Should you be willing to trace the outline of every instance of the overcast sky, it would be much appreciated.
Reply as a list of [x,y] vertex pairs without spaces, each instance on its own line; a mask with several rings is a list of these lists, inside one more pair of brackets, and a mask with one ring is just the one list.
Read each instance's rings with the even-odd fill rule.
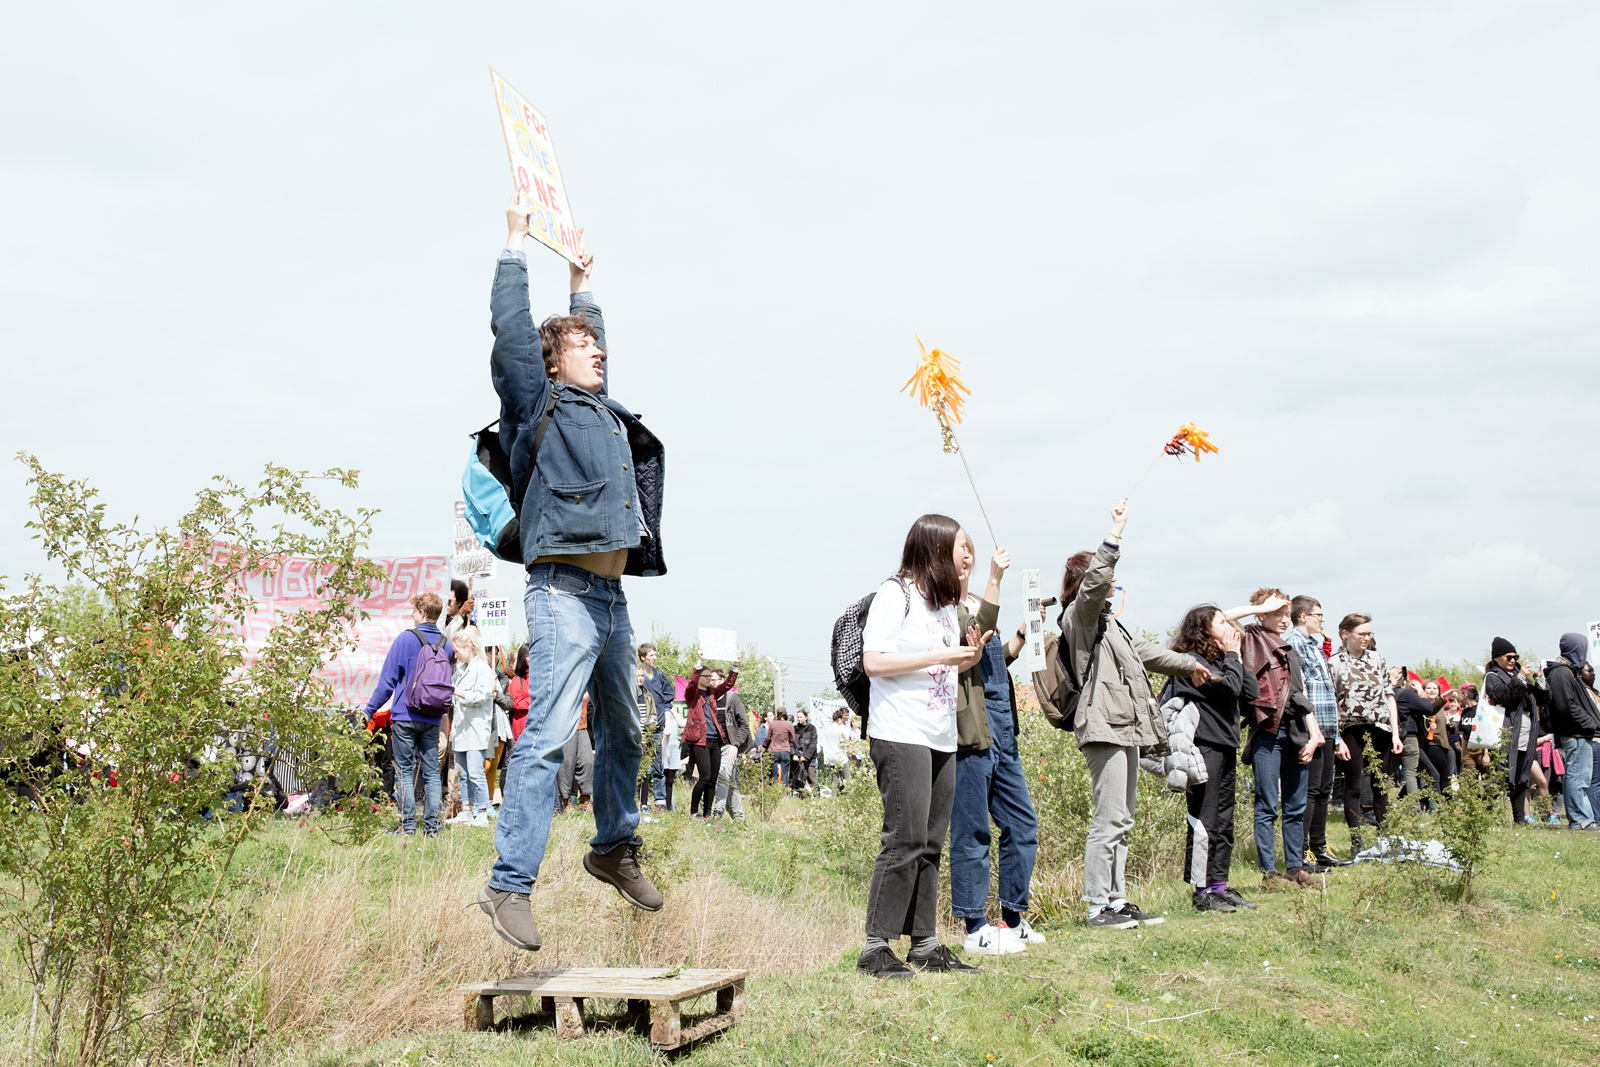
[[[487,69],[491,64],[547,115],[577,218],[597,256],[594,290],[607,315],[613,395],[641,414],[667,445],[666,578],[629,580],[636,630],[727,627],[794,665],[790,686],[820,688],[832,619],[895,568],[906,527],[925,510],[953,514],[991,547],[957,457],[941,454],[935,420],[898,391],[917,359],[913,331],[959,358],[973,394],[961,438],[1002,543],[1053,587],[1067,554],[1098,542],[1114,503],[1182,421],[1209,430],[1221,455],[1159,464],[1133,497],[1124,553],[1125,622],[1163,633],[1194,602],[1240,603],[1262,583],[1321,597],[1329,617],[1366,610],[1391,661],[1480,655],[1496,633],[1550,655],[1559,634],[1600,618],[1595,469],[1600,211],[1600,8],[1580,3],[1384,3],[1340,4],[529,4],[10,4],[0,20],[0,334],[7,395],[0,437],[0,573],[35,569],[18,448],[98,485],[115,513],[171,522],[212,473],[252,479],[265,463],[362,470],[361,503],[379,508],[375,554],[445,553],[469,433],[496,417],[486,303],[511,185]],[[537,248],[530,269],[535,316],[565,310],[565,263]],[[1013,575],[1002,625],[1018,622],[1021,579]]]

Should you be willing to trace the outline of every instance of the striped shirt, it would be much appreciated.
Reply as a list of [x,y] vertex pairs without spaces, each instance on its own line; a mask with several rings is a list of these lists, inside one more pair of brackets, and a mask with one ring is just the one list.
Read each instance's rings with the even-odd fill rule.
[[1315,711],[1316,720],[1325,737],[1336,738],[1338,729],[1338,708],[1333,683],[1320,642],[1298,627],[1292,627],[1283,637],[1296,652],[1302,661],[1305,692]]

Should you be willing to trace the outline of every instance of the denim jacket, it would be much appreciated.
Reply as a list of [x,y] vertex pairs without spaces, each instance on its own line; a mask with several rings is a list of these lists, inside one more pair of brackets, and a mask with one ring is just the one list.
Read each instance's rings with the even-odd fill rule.
[[[628,410],[608,396],[604,377],[598,395],[552,381],[545,370],[539,333],[530,315],[526,258],[506,251],[500,258],[491,292],[492,380],[501,400],[500,441],[510,461],[513,502],[518,500],[523,560],[549,555],[594,553],[630,549],[624,574],[652,577],[667,573],[659,537],[664,477],[664,450],[660,441]],[[596,327],[599,348],[607,348],[601,310],[585,292],[571,295],[570,312],[583,315]],[[556,405],[532,470],[529,463],[539,422],[548,403]],[[640,511],[648,537],[641,537]]]

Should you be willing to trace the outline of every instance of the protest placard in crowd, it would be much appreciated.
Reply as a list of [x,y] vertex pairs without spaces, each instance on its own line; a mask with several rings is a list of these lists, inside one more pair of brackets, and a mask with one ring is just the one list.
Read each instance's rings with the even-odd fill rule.
[[503,597],[487,597],[476,601],[477,624],[480,631],[483,643],[487,647],[503,647],[511,644],[512,640],[509,600]]
[[523,205],[531,211],[529,231],[534,238],[573,263],[578,263],[578,229],[573,218],[548,127],[541,113],[490,68],[512,175]]
[[701,627],[699,631],[700,656],[707,661],[733,661],[739,655],[735,631]]
[[1043,637],[1044,639],[1043,621],[1041,617],[1041,595],[1040,570],[1026,568],[1023,572],[1025,588],[1025,605],[1024,612],[1026,640],[1027,670],[1031,675],[1046,670]]
[[458,499],[454,504],[454,522],[452,540],[451,577],[464,580],[476,578],[491,579],[495,576],[496,560],[492,553],[480,543],[466,518],[466,506],[464,501]]

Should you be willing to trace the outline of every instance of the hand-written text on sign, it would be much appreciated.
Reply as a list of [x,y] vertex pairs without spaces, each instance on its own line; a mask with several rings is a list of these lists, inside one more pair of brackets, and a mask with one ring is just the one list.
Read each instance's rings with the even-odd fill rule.
[[490,69],[512,173],[522,203],[530,212],[530,232],[532,236],[573,263],[578,263],[578,234],[547,125],[542,115],[495,72]]
[[1025,589],[1025,606],[1024,610],[1027,662],[1029,673],[1036,673],[1044,670],[1046,666],[1043,642],[1043,617],[1041,599],[1040,573],[1037,569],[1023,570]]

